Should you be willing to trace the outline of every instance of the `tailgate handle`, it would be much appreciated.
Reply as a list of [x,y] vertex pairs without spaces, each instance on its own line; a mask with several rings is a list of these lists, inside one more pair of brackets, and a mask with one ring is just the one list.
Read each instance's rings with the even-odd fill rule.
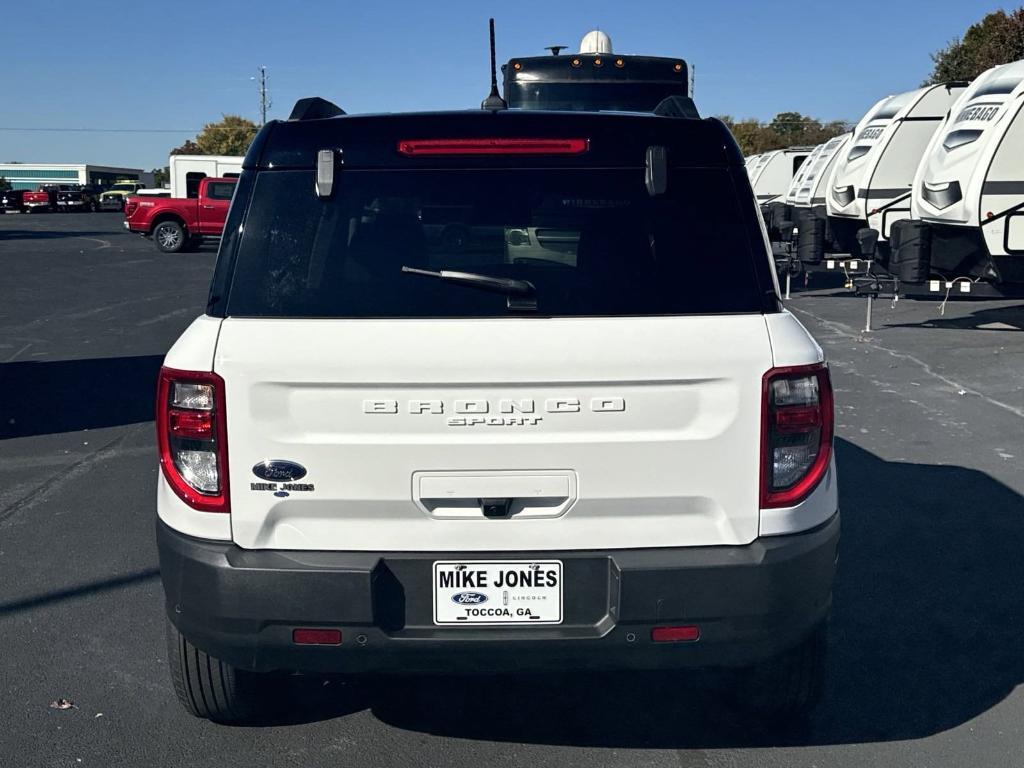
[[569,471],[512,471],[504,472],[468,471],[464,472],[414,473],[413,500],[424,512],[433,517],[445,519],[499,519],[543,517],[558,517],[572,505],[576,498],[575,472]]
[[567,498],[570,494],[569,478],[564,475],[496,475],[434,475],[421,477],[419,483],[419,498],[423,500],[441,500],[539,498]]

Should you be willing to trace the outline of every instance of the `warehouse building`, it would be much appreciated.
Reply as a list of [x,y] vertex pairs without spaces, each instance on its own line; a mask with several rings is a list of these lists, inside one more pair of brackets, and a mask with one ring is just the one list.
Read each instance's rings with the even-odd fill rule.
[[154,186],[153,174],[137,169],[81,164],[21,163],[0,163],[0,176],[10,182],[13,189],[35,190],[42,184],[52,183],[89,185],[101,187],[108,187],[119,180],[140,180],[147,186]]

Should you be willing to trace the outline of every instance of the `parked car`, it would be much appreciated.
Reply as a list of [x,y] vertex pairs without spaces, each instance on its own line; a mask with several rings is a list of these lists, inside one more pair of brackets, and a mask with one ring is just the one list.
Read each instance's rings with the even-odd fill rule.
[[[740,150],[719,120],[642,114],[506,110],[345,117],[334,104],[300,101],[288,122],[270,122],[251,144],[225,227],[207,309],[167,352],[157,397],[159,555],[168,624],[169,668],[178,698],[192,714],[224,722],[258,718],[280,673],[487,672],[556,669],[728,668],[735,702],[762,717],[803,714],[819,696],[839,535],[831,385],[821,349],[779,299],[773,264]],[[427,236],[424,226],[443,227],[447,210],[452,223],[539,235],[529,256],[509,255],[507,237],[483,239],[472,247]],[[549,245],[538,232],[557,210],[558,234]],[[177,241],[188,236],[186,214],[178,213]]]
[[124,225],[126,229],[152,238],[160,252],[171,253],[193,249],[199,245],[204,238],[221,236],[237,179],[225,178],[205,178],[200,182],[198,198],[167,198],[151,196],[132,196],[126,200]]
[[6,212],[24,212],[24,197],[26,190],[5,190],[0,193],[0,209]]
[[[54,212],[63,209],[58,205],[60,193],[73,192],[82,192],[82,185],[74,184],[48,184],[40,184],[36,191],[28,192],[24,195],[24,205],[26,212],[45,211]],[[76,196],[76,200],[83,199]]]
[[55,210],[56,204],[56,191],[52,194],[41,186],[38,190],[26,192],[23,197],[23,204],[25,212],[28,213],[43,211],[51,212]]
[[95,212],[99,210],[99,190],[88,185],[76,188],[58,190],[56,194],[56,208],[58,212]]
[[139,190],[144,188],[145,184],[140,181],[117,181],[100,195],[100,206],[103,211],[119,211],[124,209],[125,201],[129,196],[137,194]]

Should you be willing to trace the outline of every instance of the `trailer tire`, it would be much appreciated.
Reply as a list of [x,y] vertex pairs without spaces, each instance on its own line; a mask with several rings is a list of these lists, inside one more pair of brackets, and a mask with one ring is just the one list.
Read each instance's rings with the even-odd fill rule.
[[178,253],[185,249],[188,236],[187,232],[181,224],[173,220],[164,220],[155,225],[152,236],[157,247],[162,253]]
[[822,620],[800,644],[786,652],[755,667],[742,670],[734,690],[734,702],[737,708],[748,714],[779,721],[800,719],[809,715],[822,696],[826,669],[827,635],[827,623]]

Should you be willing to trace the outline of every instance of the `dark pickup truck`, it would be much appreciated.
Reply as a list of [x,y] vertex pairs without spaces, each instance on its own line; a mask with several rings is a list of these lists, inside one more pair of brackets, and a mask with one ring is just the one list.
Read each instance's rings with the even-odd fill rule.
[[60,212],[88,211],[95,212],[99,210],[99,190],[92,187],[85,186],[69,189],[59,189],[56,194],[56,209]]
[[0,211],[5,212],[24,212],[24,197],[27,190],[5,190],[0,193]]

